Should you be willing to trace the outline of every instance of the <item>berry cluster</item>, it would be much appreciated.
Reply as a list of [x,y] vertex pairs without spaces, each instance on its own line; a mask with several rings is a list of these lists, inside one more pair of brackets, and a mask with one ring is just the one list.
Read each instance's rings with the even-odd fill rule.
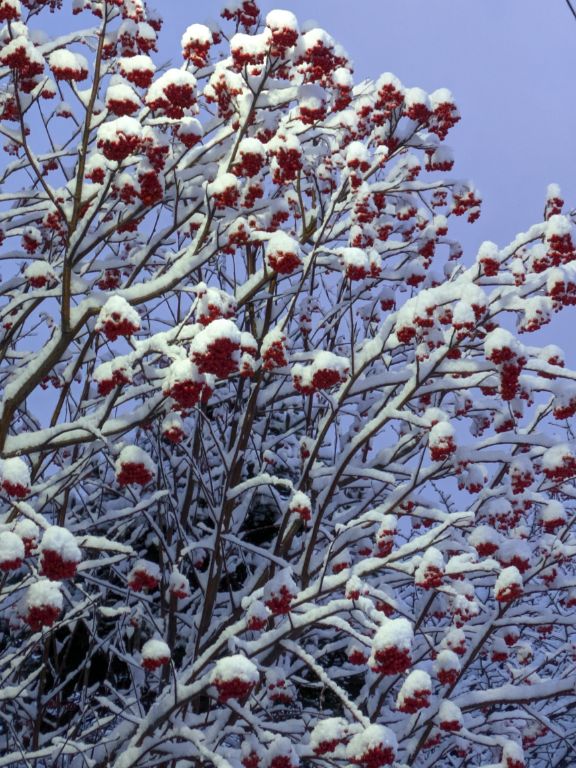
[[124,487],[132,484],[145,486],[153,479],[154,473],[142,462],[137,462],[126,461],[121,464],[120,470],[117,475],[117,480],[120,486]]
[[290,613],[292,602],[295,597],[290,591],[286,585],[282,585],[278,592],[271,594],[265,602],[266,607],[268,608],[273,615],[286,615]]
[[245,680],[238,678],[229,678],[225,679],[217,678],[212,682],[218,691],[218,702],[225,703],[230,700],[243,701],[250,695],[255,686],[254,681]]
[[21,483],[8,480],[9,479],[4,479],[1,484],[2,489],[9,495],[21,499],[26,497],[30,492],[29,487]]
[[350,762],[355,765],[361,766],[361,768],[381,768],[392,764],[395,759],[395,751],[392,746],[381,745],[370,748],[360,755],[351,757]]
[[193,351],[192,354],[193,361],[197,366],[200,372],[213,374],[220,378],[225,378],[238,371],[238,365],[237,354],[241,346],[232,340],[224,337],[220,337],[209,343],[205,352]]
[[24,619],[31,629],[34,633],[44,627],[48,627],[52,626],[59,616],[61,612],[59,608],[53,605],[46,605],[42,606],[33,606],[29,607],[25,616]]
[[117,387],[131,383],[131,380],[124,369],[120,368],[112,372],[112,377],[107,379],[100,379],[97,384],[98,393],[103,396],[107,395]]
[[419,689],[410,692],[410,695],[404,697],[401,703],[397,708],[400,711],[404,713],[414,714],[421,709],[426,708],[430,706],[430,701],[431,689]]
[[128,585],[134,592],[140,592],[144,590],[151,591],[155,590],[159,584],[159,580],[157,575],[144,568],[135,568],[130,572],[128,580]]
[[389,675],[401,674],[411,667],[412,661],[411,654],[409,649],[401,649],[394,646],[379,649],[374,651],[373,658],[371,665],[372,670],[378,674]]
[[153,671],[159,668],[168,664],[171,658],[168,657],[144,657],[141,663],[142,667],[148,671]]
[[74,578],[77,571],[77,562],[73,560],[66,560],[59,552],[48,549],[43,549],[40,558],[40,573],[52,581],[57,581]]

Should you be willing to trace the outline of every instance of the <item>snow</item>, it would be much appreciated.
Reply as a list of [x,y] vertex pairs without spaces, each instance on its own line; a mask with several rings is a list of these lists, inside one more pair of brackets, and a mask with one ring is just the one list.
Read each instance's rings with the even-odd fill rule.
[[269,12],[266,16],[265,22],[267,27],[273,30],[286,29],[297,32],[299,28],[297,17],[292,12],[285,10],[276,9]]
[[190,348],[191,354],[206,354],[209,350],[210,345],[221,339],[227,339],[239,348],[241,344],[241,333],[233,321],[223,318],[218,318],[205,327],[194,337]]
[[552,471],[560,468],[564,465],[566,457],[571,457],[571,452],[570,448],[566,443],[561,443],[550,448],[545,451],[541,459],[542,469]]
[[495,585],[495,594],[497,595],[505,592],[511,588],[516,587],[522,589],[523,585],[522,575],[516,566],[508,566],[501,571],[496,580]]
[[239,185],[238,179],[233,173],[222,173],[217,176],[215,180],[211,182],[207,185],[207,193],[209,197],[220,195],[231,190],[237,190]]
[[28,265],[25,270],[24,275],[28,281],[32,281],[38,278],[46,278],[47,282],[51,283],[56,280],[56,275],[51,265],[47,262],[43,260],[37,260]]
[[357,762],[362,764],[361,758],[372,750],[376,750],[383,747],[390,749],[394,755],[398,748],[398,744],[396,736],[390,728],[379,724],[371,724],[358,733],[353,736],[348,745],[346,751],[346,757],[351,762]]
[[244,682],[256,685],[259,681],[260,677],[257,666],[249,659],[245,656],[241,654],[236,654],[217,660],[210,677],[210,682],[235,680],[238,679]]
[[128,75],[139,71],[150,72],[154,73],[156,70],[156,66],[153,61],[149,56],[143,54],[139,54],[131,57],[123,57],[118,60],[119,69],[121,73]]
[[462,722],[462,713],[459,707],[449,700],[443,700],[440,705],[438,715],[438,720],[442,723],[451,723],[453,722],[461,724]]
[[25,548],[22,539],[15,532],[7,531],[0,531],[0,570],[3,563],[19,563],[25,558]]
[[170,86],[189,88],[194,92],[196,91],[197,81],[193,74],[185,70],[171,68],[154,81],[149,88],[146,95],[146,103],[150,104],[158,100],[164,101],[166,98],[165,90]]
[[336,742],[344,742],[348,735],[351,728],[348,723],[343,717],[331,717],[318,721],[310,733],[310,746],[313,752],[324,744],[328,744]]
[[170,649],[166,642],[156,639],[150,639],[144,643],[141,650],[142,658],[153,660],[170,659],[171,655]]
[[404,618],[387,619],[383,625],[377,630],[372,643],[373,653],[382,650],[390,648],[395,648],[399,650],[411,650],[414,637],[412,626],[408,620]]
[[[255,138],[251,137],[244,137],[241,141],[238,148],[238,152],[241,156],[242,154],[253,155],[257,155],[263,158],[266,156],[266,149],[262,142]],[[284,234],[280,232],[274,234]]]
[[60,582],[52,581],[45,579],[39,579],[30,586],[26,594],[25,603],[28,608],[50,606],[61,611],[63,608],[63,596],[61,592],[61,586]]
[[142,125],[137,119],[127,116],[123,116],[103,123],[98,127],[97,134],[97,140],[99,144],[105,142],[114,142],[119,135],[123,135],[129,137],[142,138]]
[[181,45],[183,50],[191,43],[199,43],[203,45],[212,45],[213,41],[213,37],[212,32],[209,27],[203,24],[194,23],[187,28],[181,38]]
[[85,57],[77,53],[72,52],[66,49],[59,49],[51,53],[48,58],[49,66],[53,71],[62,70],[70,70],[74,72],[82,72],[87,74],[89,69],[87,61]]
[[511,350],[514,355],[519,355],[521,350],[520,344],[512,334],[506,328],[498,328],[489,332],[486,337],[484,343],[484,349],[487,359],[491,360],[496,352],[507,349]]
[[311,510],[311,503],[310,499],[306,494],[301,491],[296,491],[293,495],[290,501],[289,507],[290,511],[301,508]]
[[441,444],[449,440],[453,440],[455,436],[455,428],[447,421],[440,421],[431,428],[429,435],[429,441],[430,445],[434,445]]
[[461,668],[461,664],[459,658],[452,650],[444,649],[439,652],[435,660],[434,665],[435,670],[455,670],[459,672]]
[[143,465],[154,477],[156,474],[156,465],[150,456],[142,449],[138,446],[134,445],[130,445],[123,447],[115,463],[115,469],[116,473],[120,472],[124,464],[134,464]]
[[31,479],[28,467],[24,460],[18,457],[14,457],[3,460],[0,464],[0,476],[3,482],[11,483],[9,485],[20,486],[27,489],[30,485]]
[[81,552],[76,542],[76,538],[71,532],[64,528],[57,526],[50,526],[44,533],[40,545],[40,552],[44,552],[49,551],[57,553],[61,558],[67,562],[79,563],[82,558]]
[[106,102],[108,106],[112,102],[124,102],[124,101],[138,105],[140,101],[139,97],[131,86],[125,83],[118,83],[109,86],[106,93]]
[[410,699],[423,692],[432,692],[432,682],[429,674],[422,670],[414,670],[405,679],[397,696],[396,705],[398,709],[402,709],[406,699]]
[[126,321],[136,329],[140,329],[140,316],[137,310],[129,304],[125,298],[119,295],[113,295],[106,301],[99,314],[95,329],[99,330],[104,327],[107,321],[112,320],[115,322],[122,320]]
[[31,541],[37,540],[39,535],[39,527],[31,520],[27,519],[23,519],[16,524],[14,531],[21,539],[25,539]]
[[546,224],[545,231],[545,235],[548,240],[553,237],[563,237],[570,234],[572,230],[572,226],[569,217],[560,214],[556,214],[551,216]]

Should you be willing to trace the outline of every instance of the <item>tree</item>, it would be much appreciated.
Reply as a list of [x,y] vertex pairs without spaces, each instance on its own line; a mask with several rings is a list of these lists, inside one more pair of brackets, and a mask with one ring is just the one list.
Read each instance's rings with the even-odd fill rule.
[[221,27],[192,24],[182,37],[183,65],[157,69],[151,57],[161,22],[140,0],[73,0],[73,12],[86,15],[90,26],[51,39],[37,27],[46,11],[60,9],[59,0],[0,0],[3,166],[0,374],[2,381],[0,579],[3,632],[0,662],[0,765],[294,768],[301,766],[525,766],[564,766],[574,760],[574,506],[576,463],[570,419],[576,411],[576,379],[559,348],[531,346],[518,337],[539,330],[559,308],[576,303],[572,223],[556,186],[550,186],[543,219],[504,248],[484,241],[473,263],[461,264],[462,248],[453,236],[455,217],[477,220],[481,199],[472,184],[444,179],[454,162],[443,140],[460,117],[450,92],[406,88],[392,74],[354,85],[349,56],[322,29],[301,29],[292,13],[276,10],[263,19],[253,0],[227,2]]

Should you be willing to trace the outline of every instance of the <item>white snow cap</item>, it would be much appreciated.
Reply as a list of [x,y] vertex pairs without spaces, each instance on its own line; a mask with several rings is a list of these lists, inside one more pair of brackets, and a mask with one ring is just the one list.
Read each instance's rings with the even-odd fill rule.
[[495,594],[498,595],[504,593],[511,588],[516,587],[523,588],[523,581],[521,573],[516,566],[510,566],[503,569],[496,580],[495,587]]
[[434,668],[437,673],[440,670],[455,670],[459,672],[461,668],[461,663],[456,653],[448,649],[444,649],[439,652],[434,663]]
[[123,116],[100,125],[97,131],[97,139],[98,143],[114,141],[118,135],[123,135],[127,137],[131,137],[142,138],[142,128],[141,124],[137,119],[127,116]]
[[410,650],[414,639],[414,635],[412,626],[408,620],[404,618],[389,619],[378,629],[373,639],[373,651],[385,650],[392,647],[401,650]]
[[225,318],[218,318],[212,322],[195,336],[192,341],[190,349],[191,353],[206,354],[210,345],[215,341],[222,339],[229,339],[234,345],[241,346],[241,332],[233,321]]
[[310,735],[310,746],[313,751],[325,743],[341,742],[345,740],[349,732],[349,724],[344,718],[338,717],[331,717],[317,722]]
[[36,540],[39,535],[39,528],[32,520],[25,518],[17,523],[14,529],[14,531],[20,538],[32,541]]
[[490,360],[494,353],[503,349],[510,349],[514,354],[519,355],[521,351],[521,346],[515,337],[507,330],[503,328],[497,328],[487,334],[484,344],[484,349],[486,357]]
[[148,453],[139,447],[134,445],[124,446],[115,462],[115,469],[116,473],[120,472],[124,464],[142,464],[154,477],[156,474],[156,465]]
[[184,49],[191,43],[199,43],[203,45],[212,45],[213,41],[213,36],[210,28],[202,24],[195,23],[189,26],[182,35],[181,42],[182,49]]
[[194,91],[196,91],[197,81],[193,74],[185,70],[171,68],[152,83],[146,95],[146,103],[151,103],[157,100],[163,100],[167,97],[164,92],[166,88],[170,86],[187,87]]
[[0,569],[5,564],[19,564],[25,558],[25,549],[24,544],[20,536],[13,532],[9,531],[2,531],[0,534]]
[[126,299],[118,295],[114,295],[108,299],[100,311],[95,328],[99,330],[110,320],[117,322],[121,320],[126,320],[135,328],[140,329],[140,316],[135,308],[130,305]]
[[14,485],[19,485],[25,488],[29,488],[31,479],[29,469],[24,460],[18,457],[14,457],[3,460],[0,465],[0,474],[2,481]]
[[118,61],[120,72],[126,76],[128,76],[137,71],[154,72],[156,71],[156,66],[151,58],[146,55],[140,54],[130,57],[124,57],[119,59]]
[[449,439],[453,439],[455,435],[455,428],[447,421],[440,421],[431,428],[429,435],[429,444],[434,445],[447,441]]
[[272,30],[281,29],[288,29],[292,31],[298,31],[298,21],[296,16],[291,11],[277,9],[269,12],[266,17],[266,26]]
[[570,234],[572,229],[570,219],[566,216],[559,214],[555,214],[550,217],[546,224],[545,234],[547,239],[554,237],[563,237]]
[[389,763],[392,763],[398,747],[397,739],[393,731],[385,726],[377,724],[371,724],[359,733],[353,736],[348,745],[346,751],[346,757],[351,762],[362,764],[362,757],[372,750],[382,749],[389,750],[392,757]]
[[50,526],[44,533],[40,545],[40,552],[49,551],[54,552],[60,555],[63,560],[70,562],[79,563],[82,558],[81,552],[76,542],[75,536],[65,528],[57,526]]
[[402,709],[405,699],[410,699],[424,692],[430,693],[432,689],[432,682],[429,674],[422,670],[413,670],[404,681],[397,696],[396,704],[397,708]]
[[546,470],[552,471],[563,466],[566,458],[572,455],[570,448],[567,444],[560,444],[547,449],[544,453],[541,460],[543,469]]
[[229,190],[234,190],[238,189],[239,183],[238,179],[233,173],[222,173],[217,176],[215,180],[211,182],[207,185],[207,193],[209,197],[220,195]]
[[244,682],[256,685],[259,681],[259,674],[258,669],[252,661],[241,654],[237,654],[217,660],[210,677],[210,682],[235,680],[238,679]]
[[88,63],[86,58],[80,54],[64,49],[59,49],[51,53],[48,58],[49,65],[52,70],[71,70],[75,72],[79,72],[88,73]]
[[30,608],[50,606],[59,610],[63,610],[63,597],[61,591],[61,583],[56,581],[51,581],[47,579],[40,579],[30,586],[27,592],[25,600],[26,608]]
[[267,254],[279,252],[289,254],[299,255],[300,251],[300,246],[297,241],[282,231],[277,231],[271,235],[268,241],[266,250]]
[[443,700],[439,708],[438,716],[439,722],[454,722],[462,724],[462,713],[459,707],[449,700]]
[[164,641],[156,639],[150,639],[142,647],[141,654],[142,652],[142,658],[146,660],[152,660],[169,659],[171,655],[169,646]]

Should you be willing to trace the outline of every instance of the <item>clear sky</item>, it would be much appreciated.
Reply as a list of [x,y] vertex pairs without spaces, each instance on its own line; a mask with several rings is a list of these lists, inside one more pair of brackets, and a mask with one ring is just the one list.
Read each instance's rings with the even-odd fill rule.
[[[454,93],[463,119],[447,140],[456,152],[455,176],[473,180],[484,197],[483,215],[466,237],[466,244],[473,252],[481,240],[492,239],[502,246],[541,217],[547,184],[554,181],[561,185],[567,203],[576,206],[576,122],[574,74],[576,70],[576,23],[563,0],[338,0],[259,0],[263,11],[281,7],[294,11],[301,21],[313,18],[344,46],[354,61],[356,78],[376,77],[385,70],[395,73],[406,85],[433,89],[446,86]],[[218,0],[196,0],[190,3],[179,0],[155,0],[166,21],[161,37],[161,53],[178,59],[180,34],[188,24],[218,17],[222,3]]]

